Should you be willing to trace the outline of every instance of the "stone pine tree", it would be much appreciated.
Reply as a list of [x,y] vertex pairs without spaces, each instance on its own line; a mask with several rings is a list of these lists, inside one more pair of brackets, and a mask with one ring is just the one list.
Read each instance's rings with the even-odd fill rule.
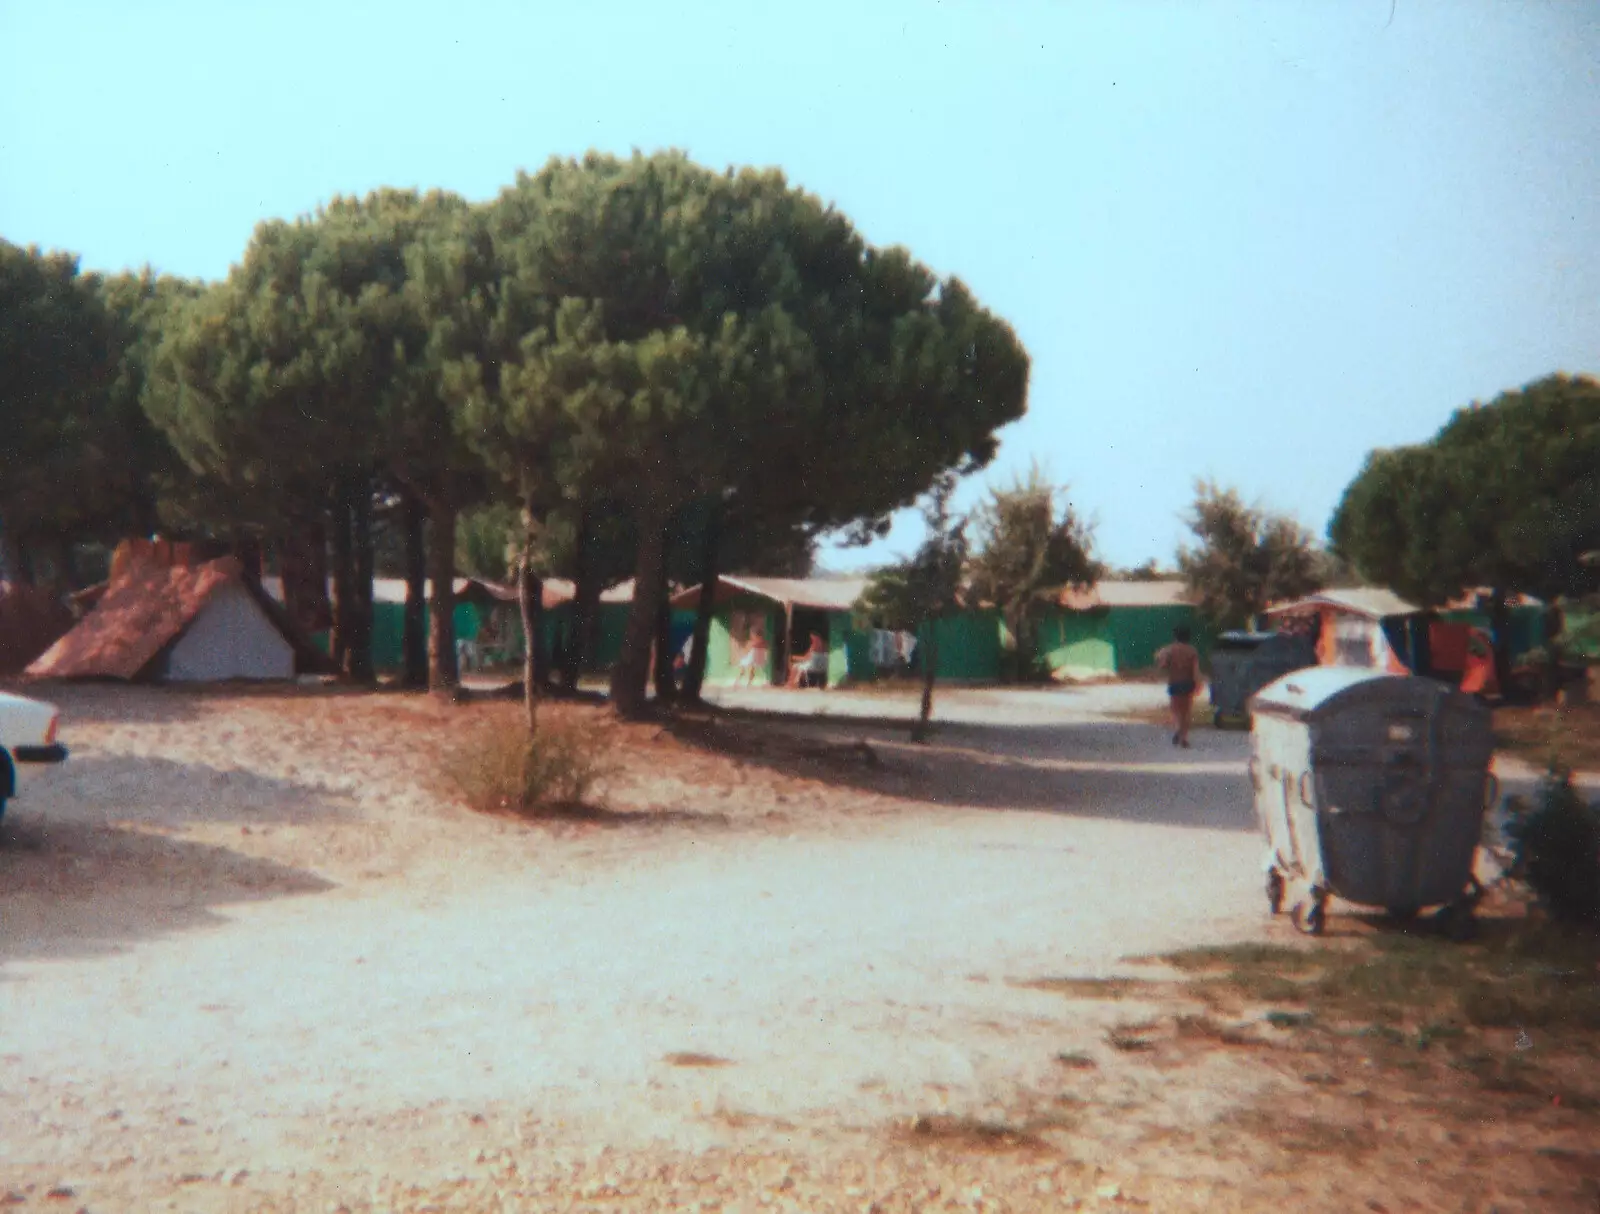
[[483,211],[448,193],[385,190],[363,198],[358,207],[375,236],[399,255],[401,285],[391,299],[381,299],[373,327],[389,334],[388,359],[376,404],[385,466],[411,499],[421,503],[427,514],[428,642],[428,685],[435,694],[453,695],[459,683],[454,622],[457,526],[460,514],[488,498],[489,480],[460,411],[460,399],[450,386],[463,360],[482,359],[491,342],[500,275]]
[[825,529],[880,518],[915,499],[941,469],[992,457],[995,429],[1022,414],[1026,393],[1028,359],[1008,327],[981,309],[958,281],[941,282],[902,251],[869,248],[847,219],[771,172],[712,173],[675,154],[621,160],[593,155],[580,162],[556,161],[503,194],[496,206],[524,231],[537,232],[520,253],[519,275],[549,313],[580,305],[603,341],[617,348],[615,370],[626,378],[615,403],[582,418],[586,438],[576,443],[583,484],[602,485],[631,512],[638,537],[633,609],[612,681],[613,702],[623,714],[642,709],[658,630],[669,530],[694,503],[760,488],[745,501],[754,514],[772,523]]
[[1185,521],[1197,542],[1178,551],[1178,567],[1201,614],[1217,628],[1246,628],[1271,602],[1304,596],[1320,588],[1324,568],[1310,533],[1286,516],[1271,514],[1246,504],[1235,490],[1204,481],[1197,484],[1194,504]]
[[564,486],[582,479],[590,453],[604,446],[602,419],[615,417],[638,380],[630,346],[606,341],[594,311],[575,300],[565,301],[549,327],[535,327],[492,362],[465,357],[451,370],[451,391],[461,402],[463,423],[482,456],[523,510],[526,537],[519,559],[519,578],[528,654],[524,674],[524,692],[529,728],[536,729],[540,678],[536,621],[537,569],[542,563],[538,550],[548,518],[561,504]]
[[214,488],[210,502],[261,529],[303,525],[312,515],[328,517],[339,603],[332,649],[357,681],[371,680],[372,561],[369,526],[373,476],[377,461],[374,390],[382,375],[386,350],[368,331],[357,305],[367,281],[353,252],[362,244],[338,222],[323,215],[259,224],[243,257],[223,280],[174,314],[157,355],[145,406],[192,468]]
[[913,742],[925,741],[930,727],[939,658],[939,623],[962,608],[964,576],[968,558],[967,519],[950,509],[957,479],[951,473],[940,474],[924,500],[922,509],[927,535],[912,558],[874,573],[857,604],[857,612],[886,628],[915,631],[919,638],[917,659],[922,673],[922,690],[918,717],[911,734]]
[[1600,592],[1600,566],[1585,558],[1600,546],[1600,380],[1560,373],[1457,411],[1430,441],[1414,446],[1373,452],[1344,494],[1328,528],[1333,550],[1369,580],[1389,586],[1424,605],[1437,607],[1465,591],[1487,588],[1500,686],[1510,685],[1510,598],[1520,592],[1554,603]]
[[0,546],[13,550],[19,570],[0,572],[29,575],[48,566],[56,579],[73,576],[71,549],[80,542],[114,543],[128,533],[149,535],[158,525],[158,511],[178,465],[170,445],[144,414],[141,402],[151,354],[159,340],[168,308],[197,289],[191,282],[149,272],[104,276],[80,272],[76,258],[0,243],[0,434]]

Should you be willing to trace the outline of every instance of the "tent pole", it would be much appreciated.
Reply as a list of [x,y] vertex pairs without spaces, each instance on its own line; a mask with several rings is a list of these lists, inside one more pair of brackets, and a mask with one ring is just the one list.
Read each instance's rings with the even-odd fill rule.
[[783,685],[788,686],[790,672],[794,659],[793,649],[794,645],[793,626],[794,605],[792,600],[785,603],[786,620],[785,625],[785,647],[783,672]]

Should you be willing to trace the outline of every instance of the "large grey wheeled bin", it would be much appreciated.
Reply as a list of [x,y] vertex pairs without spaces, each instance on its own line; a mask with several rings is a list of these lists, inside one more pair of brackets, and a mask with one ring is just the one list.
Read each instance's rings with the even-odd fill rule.
[[1316,650],[1311,638],[1281,633],[1224,632],[1213,642],[1209,657],[1210,670],[1209,689],[1215,724],[1220,727],[1227,721],[1248,721],[1247,705],[1251,696],[1284,674],[1317,665]]
[[1428,907],[1440,907],[1453,934],[1468,933],[1480,889],[1474,877],[1474,861],[1494,783],[1489,769],[1494,749],[1490,715],[1473,697],[1429,679],[1348,667],[1317,667],[1290,673],[1265,687],[1249,701],[1253,720],[1250,770],[1257,812],[1268,842],[1265,864],[1268,900],[1275,914],[1288,901],[1299,929],[1319,935],[1330,895],[1407,918]]

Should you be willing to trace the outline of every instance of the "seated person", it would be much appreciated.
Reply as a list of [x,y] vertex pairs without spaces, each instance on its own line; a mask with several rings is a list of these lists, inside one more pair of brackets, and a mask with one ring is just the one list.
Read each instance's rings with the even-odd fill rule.
[[810,638],[810,649],[792,663],[789,686],[799,688],[814,683],[826,686],[829,658],[827,642],[819,633],[813,632]]
[[737,687],[741,678],[747,679],[749,686],[753,687],[755,677],[759,672],[764,678],[767,672],[768,654],[764,636],[760,630],[754,630],[749,637],[748,648],[739,663],[733,685]]

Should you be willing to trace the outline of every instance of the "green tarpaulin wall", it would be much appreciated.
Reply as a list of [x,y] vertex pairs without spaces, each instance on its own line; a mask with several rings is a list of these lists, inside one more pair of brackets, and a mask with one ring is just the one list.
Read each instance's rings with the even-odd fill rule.
[[[381,671],[399,670],[403,665],[404,607],[403,603],[374,603],[373,644],[374,665]],[[597,673],[609,670],[619,657],[631,603],[605,603],[597,608],[594,646],[585,672]],[[519,610],[513,603],[497,607],[506,643],[497,653],[509,660],[520,661],[524,653]],[[571,627],[572,610],[566,605],[543,613],[541,633],[546,651],[552,655]],[[454,608],[457,640],[477,642],[483,630],[487,609],[465,601]],[[682,627],[685,621],[692,625],[693,613],[674,612],[674,627]],[[318,634],[314,639],[326,653],[328,633]],[[424,607],[424,625],[426,629],[429,612]]]
[[[1510,610],[1510,653],[1513,661],[1525,653],[1544,644],[1544,608],[1540,606],[1517,606]],[[1441,611],[1438,618],[1447,622],[1468,624],[1485,632],[1491,631],[1488,613],[1473,610]]]
[[[1211,639],[1191,606],[1119,607],[1083,612],[1052,610],[1038,623],[1037,653],[1050,669],[1115,675],[1152,667],[1156,651],[1170,642],[1175,625],[1189,624],[1204,655]],[[966,682],[997,682],[1010,674],[1010,635],[996,611],[974,611],[937,621],[939,679]],[[731,682],[737,672],[732,661],[731,615],[735,610],[751,613],[761,620],[769,641],[781,634],[784,618],[782,608],[758,596],[742,596],[721,606],[712,619],[706,678],[709,684]],[[870,681],[876,674],[870,656],[870,638],[850,612],[826,612],[830,650],[829,685]],[[607,672],[619,658],[631,603],[606,603],[599,605],[593,649],[585,673]],[[374,604],[373,654],[376,667],[390,672],[403,666],[404,604]],[[553,654],[571,628],[572,610],[569,604],[544,613],[542,631],[546,651]],[[458,603],[454,612],[458,639],[478,641],[487,610],[475,603]],[[510,660],[521,660],[521,622],[514,604],[497,608],[508,644],[500,653]],[[674,632],[685,634],[695,621],[693,611],[673,611]],[[1519,640],[1529,625],[1520,612],[1513,614]],[[766,680],[775,677],[770,644]],[[1519,652],[1540,640],[1513,646]],[[1472,613],[1453,613],[1450,618],[1468,618]],[[325,633],[318,640],[326,648]]]
[[[1051,611],[1041,622],[1037,633],[1038,655],[1054,671],[1065,667],[1086,672],[1123,673],[1152,667],[1156,652],[1171,641],[1174,626],[1187,623],[1194,631],[1197,646],[1205,654],[1211,639],[1191,606],[1114,608],[1091,612]],[[996,682],[1009,674],[1010,636],[996,611],[968,612],[937,621],[938,678],[951,681]],[[785,615],[780,606],[758,596],[740,596],[720,606],[714,616],[708,649],[707,682],[713,684],[731,682],[737,673],[732,656],[731,618],[734,612],[748,613],[761,623],[770,646],[765,676],[770,681],[775,675],[770,641],[781,634]],[[876,674],[870,655],[870,638],[850,612],[827,612],[830,654],[829,686],[871,680]],[[927,640],[925,629],[918,646]]]
[[1119,674],[1152,668],[1157,652],[1172,641],[1174,628],[1186,624],[1193,632],[1193,642],[1204,657],[1214,638],[1193,607],[1185,605],[1115,607],[1086,611],[1053,611],[1040,623],[1037,640],[1040,656],[1052,670],[1066,669],[1091,673]]

